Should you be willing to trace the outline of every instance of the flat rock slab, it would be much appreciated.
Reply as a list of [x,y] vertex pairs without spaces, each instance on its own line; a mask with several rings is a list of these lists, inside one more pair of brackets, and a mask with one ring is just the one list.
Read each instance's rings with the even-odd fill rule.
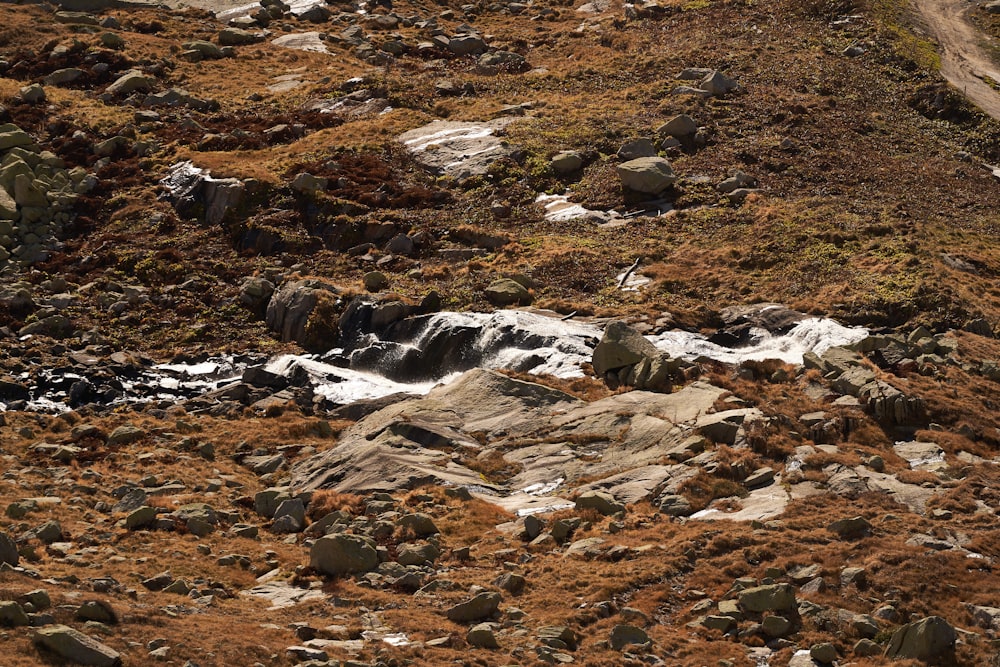
[[304,589],[280,582],[271,582],[259,585],[242,592],[243,595],[265,599],[271,601],[271,609],[287,608],[309,600],[326,598],[325,594],[321,590]]
[[513,155],[517,150],[495,134],[506,127],[514,119],[498,119],[486,122],[472,122],[436,121],[400,135],[398,139],[412,153],[419,164],[433,172],[450,176],[461,181],[473,176],[485,174],[491,165],[499,159]]
[[330,53],[324,41],[320,37],[320,33],[316,31],[297,33],[282,36],[272,40],[272,44],[279,47],[310,52],[323,53]]

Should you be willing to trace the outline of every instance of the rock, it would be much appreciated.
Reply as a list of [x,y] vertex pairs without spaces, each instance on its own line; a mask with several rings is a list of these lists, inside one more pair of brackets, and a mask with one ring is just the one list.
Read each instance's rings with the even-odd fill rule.
[[286,283],[274,293],[268,305],[265,318],[266,325],[273,331],[279,333],[283,341],[295,341],[312,348],[326,346],[327,350],[335,344],[336,322],[317,323],[311,328],[313,312],[320,304],[339,301],[339,288],[319,280],[304,280]]
[[150,526],[155,520],[157,516],[157,510],[149,506],[142,506],[131,512],[125,519],[126,528],[129,530],[135,530]]
[[831,643],[825,642],[812,645],[809,650],[810,657],[821,664],[831,664],[835,662],[838,656],[836,649]]
[[713,72],[700,81],[699,87],[714,96],[720,97],[739,87],[735,80],[729,78],[718,71],[711,71]]
[[111,84],[107,87],[106,92],[112,95],[119,96],[124,96],[136,92],[145,92],[150,90],[155,86],[157,81],[154,77],[146,75],[136,70],[129,70],[123,74]]
[[424,513],[413,513],[402,516],[397,522],[397,525],[411,532],[418,537],[425,537],[434,535],[440,532],[434,523],[432,517]]
[[364,274],[362,281],[366,291],[374,293],[381,291],[387,288],[389,284],[389,279],[385,274],[379,271],[371,271]]
[[776,615],[769,615],[762,620],[761,629],[764,634],[771,638],[776,638],[783,637],[790,633],[792,629],[792,623],[787,619],[782,616]]
[[523,592],[526,582],[525,577],[519,574],[511,572],[505,572],[496,579],[494,583],[497,587],[514,595],[518,595]]
[[400,564],[406,566],[413,565],[420,566],[432,563],[439,557],[440,551],[437,547],[429,543],[422,544],[404,544],[399,546],[396,560]]
[[871,525],[865,517],[858,516],[856,517],[836,520],[827,526],[828,530],[834,533],[841,539],[848,540],[859,539],[870,534],[871,530]]
[[13,566],[17,566],[19,562],[19,555],[16,543],[9,535],[4,532],[0,531],[0,564],[7,564]]
[[555,174],[566,175],[577,172],[583,165],[583,158],[577,151],[564,151],[556,154],[551,160],[550,165]]
[[476,71],[480,74],[488,76],[494,76],[502,72],[507,73],[512,73],[521,72],[530,68],[530,66],[524,57],[514,52],[500,50],[482,54],[477,61]]
[[644,157],[621,163],[616,169],[624,187],[643,194],[658,195],[674,184],[677,179],[668,160],[660,157]]
[[20,627],[29,625],[30,621],[26,613],[21,605],[14,601],[0,601],[0,626],[11,627]]
[[895,659],[915,659],[935,664],[940,664],[954,658],[955,644],[957,636],[954,628],[943,617],[931,616],[900,627],[893,635],[885,651],[885,656]]
[[33,642],[65,659],[77,664],[96,667],[119,667],[122,663],[120,655],[113,649],[74,629],[64,625],[55,625],[37,630]]
[[738,599],[740,607],[745,610],[753,613],[790,611],[796,608],[797,604],[793,587],[786,583],[779,583],[754,587],[743,590],[738,593]]
[[488,301],[492,304],[501,307],[511,305],[528,305],[532,302],[532,297],[529,291],[522,285],[516,281],[508,278],[504,278],[496,281],[486,288],[484,293]]
[[306,172],[303,172],[296,175],[291,184],[292,189],[303,194],[310,194],[326,190],[328,186],[328,179],[324,177],[317,177]]
[[238,28],[225,28],[218,33],[218,43],[223,46],[236,46],[252,44],[263,41],[264,37],[262,34],[254,33]]
[[24,103],[31,105],[35,105],[43,103],[46,101],[46,94],[43,87],[39,84],[33,84],[22,87],[19,92],[19,96]]
[[657,128],[656,131],[659,136],[673,137],[681,140],[694,136],[698,129],[697,123],[689,116],[685,114],[681,114],[672,118]]
[[203,58],[214,59],[222,59],[224,55],[218,45],[205,40],[193,40],[181,44],[185,50],[198,52]]
[[642,629],[632,625],[624,624],[618,624],[612,630],[609,642],[612,649],[618,651],[622,651],[631,646],[637,646],[641,648],[648,648],[652,643],[646,632]]
[[689,501],[684,496],[673,494],[667,494],[658,499],[658,507],[660,512],[669,516],[688,516],[693,513],[693,509]]
[[370,571],[378,565],[378,555],[372,543],[368,540],[360,536],[345,534],[326,535],[318,540],[313,544],[310,553],[310,566],[322,573],[333,576]]
[[635,140],[622,145],[617,153],[619,158],[626,161],[657,156],[657,150],[651,140],[644,138]]
[[500,593],[492,592],[483,592],[464,602],[455,605],[446,611],[446,615],[449,620],[461,623],[475,621],[491,617],[497,612],[501,599]]
[[882,647],[877,643],[871,639],[863,638],[858,641],[853,647],[853,653],[860,657],[874,656],[882,653]]
[[720,193],[729,194],[739,189],[744,189],[756,187],[756,179],[748,175],[741,171],[736,171],[732,176],[719,183],[716,188]]
[[479,35],[468,34],[466,35],[458,35],[448,40],[447,48],[453,53],[460,56],[467,55],[478,55],[484,53],[488,48],[486,43]]
[[773,483],[775,476],[775,471],[770,467],[763,467],[754,471],[744,479],[743,483],[746,488],[751,490],[765,487]]
[[594,509],[604,516],[609,516],[625,511],[625,506],[615,501],[614,497],[605,492],[597,491],[591,491],[582,494],[576,499],[575,504],[577,509]]
[[467,640],[469,644],[475,647],[480,648],[495,649],[500,647],[494,632],[494,624],[490,623],[480,623],[471,628],[467,634]]
[[728,633],[737,628],[737,620],[731,616],[725,615],[709,615],[701,621],[703,627],[713,630],[718,630],[724,634]]
[[101,600],[91,600],[85,602],[78,607],[76,611],[76,618],[85,621],[94,621],[106,624],[118,624],[118,616],[108,602]]
[[144,430],[140,428],[128,425],[124,425],[117,428],[109,435],[106,441],[107,446],[112,447],[117,447],[134,443],[144,438],[146,434]]
[[601,340],[594,350],[592,364],[596,375],[601,378],[608,372],[637,364],[645,358],[658,356],[659,352],[652,343],[631,327],[620,321],[612,321],[606,328]]

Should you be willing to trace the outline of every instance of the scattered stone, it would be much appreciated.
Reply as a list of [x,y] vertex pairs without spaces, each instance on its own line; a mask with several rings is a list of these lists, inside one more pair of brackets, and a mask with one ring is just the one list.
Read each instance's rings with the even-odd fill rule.
[[797,604],[793,587],[786,583],[779,583],[754,587],[743,590],[738,593],[739,606],[743,609],[753,613],[790,611],[795,609]]
[[495,624],[491,623],[481,623],[472,627],[467,634],[466,638],[469,644],[478,648],[495,649],[500,647],[494,631]]
[[529,305],[533,299],[530,293],[523,285],[512,279],[505,278],[496,281],[486,288],[484,293],[488,301],[494,305],[498,306],[521,305]]
[[838,656],[836,649],[832,643],[825,642],[812,645],[809,651],[810,657],[822,664],[831,664],[835,662]]
[[835,521],[828,525],[828,530],[836,534],[840,539],[849,540],[860,539],[870,534],[871,530],[871,525],[869,521],[863,517],[857,515],[857,517],[841,519]]

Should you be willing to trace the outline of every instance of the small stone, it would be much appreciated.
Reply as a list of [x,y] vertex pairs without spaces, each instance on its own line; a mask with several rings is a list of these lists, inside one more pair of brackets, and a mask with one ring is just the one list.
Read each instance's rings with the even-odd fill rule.
[[813,659],[822,664],[832,664],[837,658],[837,652],[835,647],[831,643],[825,642],[812,645],[809,650],[809,654]]
[[500,647],[494,632],[494,624],[490,623],[480,623],[471,628],[467,635],[467,640],[470,645],[480,648],[495,649]]

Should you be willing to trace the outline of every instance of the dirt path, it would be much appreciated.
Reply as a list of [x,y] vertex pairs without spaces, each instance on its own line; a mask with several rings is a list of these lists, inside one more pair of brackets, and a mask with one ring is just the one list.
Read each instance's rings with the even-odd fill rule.
[[965,16],[975,5],[967,0],[914,0],[914,6],[939,45],[942,75],[971,101],[992,117],[1000,120],[1000,93],[983,80],[984,75],[1000,83],[1000,69],[980,45],[984,36]]

